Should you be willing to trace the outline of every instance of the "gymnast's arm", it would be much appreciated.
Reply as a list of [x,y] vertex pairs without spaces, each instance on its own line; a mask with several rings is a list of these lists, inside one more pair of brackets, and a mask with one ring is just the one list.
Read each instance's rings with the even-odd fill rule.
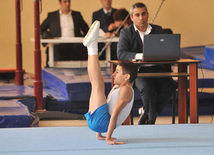
[[132,89],[128,86],[123,86],[120,91],[119,94],[119,96],[116,104],[113,110],[113,112],[111,116],[110,121],[108,128],[107,134],[106,136],[106,140],[107,144],[112,144],[110,145],[119,144],[127,144],[124,142],[114,141],[112,140],[116,140],[115,139],[111,137],[113,133],[116,123],[118,116],[121,111],[127,104],[132,98],[133,92],[132,94]]

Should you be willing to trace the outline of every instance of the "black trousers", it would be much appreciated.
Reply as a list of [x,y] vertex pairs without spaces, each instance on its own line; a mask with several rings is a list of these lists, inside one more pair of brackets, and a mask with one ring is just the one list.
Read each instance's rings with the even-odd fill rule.
[[[145,107],[145,111],[148,116],[148,122],[152,122],[152,124],[154,124],[156,119],[157,114],[160,114],[163,110],[165,106],[168,102],[173,93],[175,92],[176,88],[175,83],[171,77],[161,78],[144,78],[140,77],[142,78],[137,78],[135,81],[135,87],[140,91],[141,95],[142,101]],[[141,67],[140,71],[138,72],[145,73],[151,73],[166,72],[166,70],[159,65],[155,66],[149,67]]]

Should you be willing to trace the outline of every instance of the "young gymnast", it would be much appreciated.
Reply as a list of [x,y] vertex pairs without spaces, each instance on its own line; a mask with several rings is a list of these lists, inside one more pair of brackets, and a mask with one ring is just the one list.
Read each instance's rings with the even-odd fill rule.
[[[88,51],[88,73],[92,87],[90,99],[89,104],[89,112],[85,114],[87,121],[88,126],[91,130],[95,131],[98,140],[106,140],[107,144],[125,144],[125,142],[113,141],[117,139],[112,137],[111,137],[115,128],[116,128],[122,124],[128,116],[131,110],[133,104],[134,98],[134,92],[131,86],[132,81],[137,77],[137,68],[134,63],[128,62],[122,62],[118,64],[114,73],[113,74],[114,83],[115,85],[110,92],[106,99],[105,92],[105,87],[103,78],[102,78],[98,55],[98,35],[99,31],[100,23],[99,21],[95,21],[92,25],[88,33],[83,41],[84,46],[86,46]],[[101,135],[101,133],[107,132],[106,137]]]

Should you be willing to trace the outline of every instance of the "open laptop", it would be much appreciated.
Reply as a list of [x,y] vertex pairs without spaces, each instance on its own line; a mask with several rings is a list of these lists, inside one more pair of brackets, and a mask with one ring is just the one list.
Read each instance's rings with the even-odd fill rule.
[[149,35],[145,35],[144,38],[144,46],[143,57],[143,61],[169,61],[176,60],[180,59],[180,34],[153,34]]

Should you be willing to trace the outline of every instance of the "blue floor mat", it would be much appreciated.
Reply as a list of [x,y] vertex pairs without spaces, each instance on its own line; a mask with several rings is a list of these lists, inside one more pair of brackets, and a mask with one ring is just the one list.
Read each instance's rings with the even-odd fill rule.
[[28,108],[24,105],[18,101],[14,100],[0,100],[0,128],[6,128],[23,127],[29,127],[30,123],[30,114]]

